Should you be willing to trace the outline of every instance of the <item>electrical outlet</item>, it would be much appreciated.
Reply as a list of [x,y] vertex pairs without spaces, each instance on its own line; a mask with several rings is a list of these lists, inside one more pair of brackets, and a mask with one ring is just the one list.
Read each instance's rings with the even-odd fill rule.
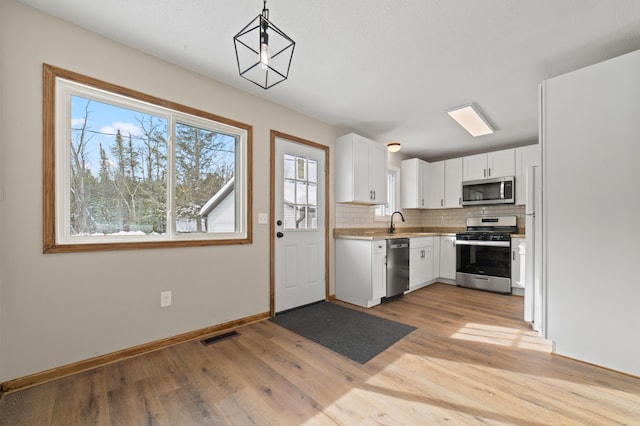
[[170,291],[164,291],[160,293],[160,306],[161,308],[166,307],[168,307],[172,305],[172,292]]

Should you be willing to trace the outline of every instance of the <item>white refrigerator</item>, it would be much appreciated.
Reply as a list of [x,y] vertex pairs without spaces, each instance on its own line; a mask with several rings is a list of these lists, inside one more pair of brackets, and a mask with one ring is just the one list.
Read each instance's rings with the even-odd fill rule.
[[526,195],[525,218],[526,233],[525,248],[525,278],[524,301],[524,320],[531,323],[533,329],[544,336],[543,311],[542,260],[542,188],[540,166],[528,166],[526,173]]
[[[542,99],[541,156],[543,200],[542,280],[544,308],[542,313],[544,337],[552,341],[554,353],[634,375],[640,376],[640,276],[637,271],[640,258],[640,130],[640,50],[546,80],[542,84]],[[538,233],[538,224],[536,220],[534,235]],[[540,206],[535,205],[536,219]]]

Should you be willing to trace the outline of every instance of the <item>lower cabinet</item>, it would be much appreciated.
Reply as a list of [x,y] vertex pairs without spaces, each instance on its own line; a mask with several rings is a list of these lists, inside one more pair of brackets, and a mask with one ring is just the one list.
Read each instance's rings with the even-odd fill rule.
[[526,240],[523,238],[511,238],[511,279],[512,293],[518,295],[524,295],[525,279],[525,250]]
[[411,238],[409,244],[410,248],[409,271],[409,289],[413,290],[423,286],[435,278],[434,273],[434,248],[433,237],[419,237],[415,238]]
[[386,293],[386,240],[376,240],[336,239],[336,299],[367,308],[379,304]]
[[456,249],[455,244],[456,236],[442,236],[440,243],[440,272],[439,276],[451,280],[456,280]]

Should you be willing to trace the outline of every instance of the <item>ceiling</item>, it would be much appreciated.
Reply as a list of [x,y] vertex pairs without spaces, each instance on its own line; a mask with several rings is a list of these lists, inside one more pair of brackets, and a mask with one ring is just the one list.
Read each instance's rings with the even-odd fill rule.
[[[301,0],[267,0],[271,21],[296,41],[289,79],[267,91],[239,77],[232,37],[262,11],[262,0],[18,0],[23,3],[137,49],[331,124],[381,142],[401,141],[404,154],[434,160],[537,142],[538,114],[538,85],[542,80],[623,54],[640,48],[640,0],[326,0],[313,2]],[[474,138],[454,122],[444,111],[471,102],[477,104],[498,130],[493,134]]]

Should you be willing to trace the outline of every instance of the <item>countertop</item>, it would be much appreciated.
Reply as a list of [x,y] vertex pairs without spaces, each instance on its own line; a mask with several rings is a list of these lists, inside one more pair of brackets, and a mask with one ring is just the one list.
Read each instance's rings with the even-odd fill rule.
[[[411,238],[437,236],[455,236],[457,232],[464,232],[465,228],[445,228],[397,227],[394,233],[389,233],[387,228],[334,228],[334,238],[339,239],[378,240],[383,240],[395,238]],[[525,234],[523,233],[512,234],[512,238],[525,238]]]
[[344,239],[375,240],[383,240],[395,238],[411,238],[437,236],[455,236],[457,232],[461,232],[465,229],[451,228],[415,228],[397,227],[394,233],[389,233],[387,228],[334,228],[334,237]]

